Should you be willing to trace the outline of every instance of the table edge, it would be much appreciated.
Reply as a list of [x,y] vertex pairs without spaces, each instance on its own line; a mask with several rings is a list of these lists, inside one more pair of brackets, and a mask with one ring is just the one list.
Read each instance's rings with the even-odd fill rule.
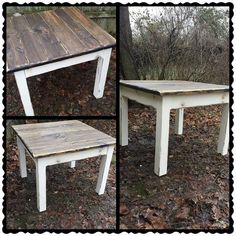
[[[36,67],[41,66],[52,63],[61,61],[72,58],[88,54],[92,53],[106,49],[110,48],[114,48],[116,45],[116,41],[114,44],[110,44],[106,46],[103,46],[87,52],[78,53],[73,55],[69,55],[62,58],[53,59],[53,60],[45,62],[40,62],[36,64],[32,65],[21,66],[14,69],[8,69],[8,71],[6,67],[6,73],[12,73],[24,70],[30,69]],[[7,64],[7,60],[5,64],[6,66]]]
[[72,151],[67,151],[54,153],[46,155],[35,155],[33,156],[32,154],[33,157],[37,159],[46,158],[50,157],[55,156],[66,154],[71,153],[83,151],[96,148],[100,148],[111,146],[116,144],[115,140],[114,143],[112,141],[111,143],[97,146],[84,148],[82,149],[76,149]]
[[230,88],[219,89],[206,91],[188,91],[178,92],[180,91],[172,92],[167,92],[159,93],[161,92],[151,90],[144,88],[137,87],[133,85],[127,84],[125,84],[120,81],[120,85],[126,87],[136,90],[138,90],[149,93],[150,94],[161,96],[170,95],[182,95],[199,94],[221,92],[229,92],[230,90]]

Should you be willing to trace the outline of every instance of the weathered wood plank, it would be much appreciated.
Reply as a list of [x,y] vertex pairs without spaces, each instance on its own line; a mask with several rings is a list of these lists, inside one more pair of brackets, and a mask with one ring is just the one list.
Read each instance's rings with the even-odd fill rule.
[[97,39],[100,43],[100,44],[104,46],[113,45],[115,44],[115,39],[100,27],[95,23],[84,15],[79,9],[72,7],[65,7],[64,9],[66,13],[70,15],[75,21],[81,23],[85,29]]
[[36,13],[37,14],[33,14],[27,15],[25,16],[28,23],[34,35],[40,42],[45,48],[50,55],[50,59],[54,59],[59,57],[68,55],[68,53],[64,47],[63,47],[55,36],[52,32],[49,27],[40,15]]
[[[28,63],[28,61],[25,55],[24,48],[24,47],[21,40],[17,35],[13,34],[7,36],[6,48],[7,56],[7,68],[16,68],[16,69],[21,66],[18,65],[27,65]],[[15,48],[16,43],[17,41],[17,48]]]
[[13,21],[13,18],[11,17],[7,17],[6,22],[6,29],[7,35],[12,34],[17,34],[17,33],[12,21]]
[[177,94],[182,94],[203,93],[207,93],[219,91],[229,91],[229,86],[223,85],[210,84],[197,82],[188,81],[172,80],[159,81],[157,80],[147,80],[143,81],[137,80],[121,80],[120,83],[123,87],[124,86],[144,91],[151,93],[160,95]]
[[66,25],[64,23],[62,19],[56,15],[54,11],[45,11],[47,12],[43,12],[39,13],[47,24],[48,24],[55,35],[58,39],[71,55],[80,52],[80,53],[85,52],[88,50],[85,44],[79,40],[79,39],[75,33]]
[[18,136],[22,141],[33,156],[37,158],[45,156],[57,154],[82,150],[95,147],[101,147],[116,143],[115,142],[115,139],[106,134],[91,127],[79,121],[75,120],[75,121],[49,122],[45,123],[29,124],[12,126]]
[[93,49],[96,47],[100,47],[100,43],[87,31],[86,30],[79,22],[74,21],[74,19],[69,16],[63,9],[59,8],[60,9],[55,10],[55,12],[67,25],[78,37],[80,41],[81,41],[85,44],[87,48],[92,50]]
[[[81,127],[78,123],[78,120],[68,120],[70,121],[65,120],[66,121],[51,122],[35,123],[19,125],[12,126],[15,128],[20,131],[24,131],[28,129],[29,130],[36,129],[40,130],[45,130],[45,128],[53,128],[64,127],[75,125],[77,124],[77,126]],[[85,123],[84,122],[82,127],[85,127],[86,125]],[[80,123],[82,123],[81,121]],[[89,126],[87,125],[89,127],[91,126]]]
[[18,17],[13,17],[13,22],[14,26],[18,33],[18,37],[21,39],[24,49],[25,56],[30,64],[33,64],[41,62],[48,61],[50,57],[49,53],[47,51],[44,47],[42,43],[38,40],[38,38],[34,36],[26,19],[23,15]]
[[78,132],[90,130],[93,130],[93,128],[89,126],[83,125],[78,125],[78,122],[75,121],[74,124],[71,120],[71,122],[68,123],[68,122],[58,124],[58,122],[54,122],[35,124],[28,124],[15,127],[14,125],[14,128],[16,131],[22,133],[20,134],[25,136],[23,137],[29,137],[36,136],[39,134],[42,136],[50,135],[52,134],[64,132],[74,132],[72,131]]

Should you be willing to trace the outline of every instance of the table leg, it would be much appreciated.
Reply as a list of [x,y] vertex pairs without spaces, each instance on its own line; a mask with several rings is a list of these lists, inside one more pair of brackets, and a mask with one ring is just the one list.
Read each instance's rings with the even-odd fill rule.
[[71,168],[75,168],[76,164],[76,161],[73,161],[69,162],[70,169]]
[[183,134],[183,130],[184,114],[184,108],[179,108],[181,109],[176,109],[176,113],[175,126],[175,133],[179,135],[182,135]]
[[107,155],[103,156],[102,157],[99,173],[99,176],[97,181],[96,192],[100,195],[104,193],[107,180],[109,171],[109,169],[112,158],[114,147],[115,146],[109,146],[107,151]]
[[159,106],[157,106],[156,128],[156,138],[155,153],[155,157],[154,172],[159,176],[161,176],[167,174],[168,153],[169,132],[169,124],[170,108],[167,106],[162,102]]
[[103,96],[106,79],[107,74],[109,65],[112,48],[107,48],[109,49],[102,50],[100,55],[98,59],[98,63],[97,68],[95,82],[94,87],[94,91],[93,93],[94,95],[97,99],[102,97]]
[[34,116],[34,113],[32,105],[29,91],[27,83],[26,78],[24,71],[19,71],[14,73],[17,85],[21,99],[26,116]]
[[229,104],[224,104],[224,105],[221,122],[220,131],[219,137],[218,144],[217,152],[223,154],[221,155],[226,155],[228,153],[229,137]]
[[17,144],[19,152],[19,156],[20,168],[20,174],[22,178],[27,177],[27,170],[26,161],[25,150],[24,146],[19,138],[17,136]]
[[46,166],[42,159],[40,160],[38,159],[36,163],[36,179],[37,197],[37,206],[39,211],[41,212],[46,210]]
[[128,145],[128,99],[126,97],[120,96],[120,145],[123,146]]

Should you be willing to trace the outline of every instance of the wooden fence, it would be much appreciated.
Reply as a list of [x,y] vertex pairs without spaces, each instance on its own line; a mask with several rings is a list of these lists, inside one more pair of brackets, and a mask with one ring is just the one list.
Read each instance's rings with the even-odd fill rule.
[[[103,28],[114,36],[116,35],[116,7],[108,6],[81,6],[77,7],[80,9],[88,16],[92,19]],[[7,16],[12,15],[16,13],[24,14],[41,11],[50,10],[55,9],[60,7],[57,6],[9,6],[6,8]]]

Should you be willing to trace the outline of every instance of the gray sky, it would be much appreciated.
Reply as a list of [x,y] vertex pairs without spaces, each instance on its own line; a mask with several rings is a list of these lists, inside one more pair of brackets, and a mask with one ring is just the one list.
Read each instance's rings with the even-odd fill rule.
[[[129,13],[131,14],[130,18],[131,24],[132,29],[134,26],[134,21],[135,15],[138,16],[142,15],[146,10],[148,10],[151,16],[156,17],[154,16],[160,15],[161,12],[163,7],[161,6],[152,6],[148,7],[142,6],[140,7],[129,7]],[[228,7],[216,7],[216,8],[222,10],[226,10],[230,8]]]

